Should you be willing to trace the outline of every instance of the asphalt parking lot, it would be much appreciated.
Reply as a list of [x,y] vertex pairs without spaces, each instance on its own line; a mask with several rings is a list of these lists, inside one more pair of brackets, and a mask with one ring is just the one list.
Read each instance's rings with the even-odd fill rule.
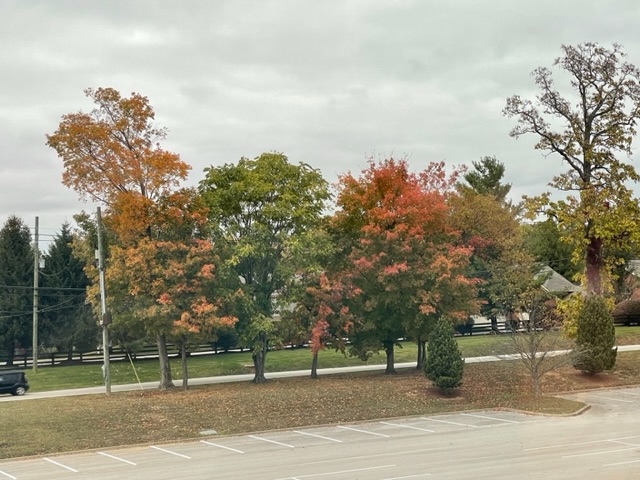
[[210,434],[189,442],[138,446],[0,462],[0,477],[15,480],[40,479],[120,479],[124,478],[185,479],[239,478],[276,480],[339,479],[393,480],[426,478],[471,479],[533,478],[540,479],[640,479],[640,387],[577,394],[569,396],[591,403],[593,407],[583,415],[571,417],[546,417],[508,411],[493,410],[393,419],[363,423],[321,426],[237,436],[218,436]]

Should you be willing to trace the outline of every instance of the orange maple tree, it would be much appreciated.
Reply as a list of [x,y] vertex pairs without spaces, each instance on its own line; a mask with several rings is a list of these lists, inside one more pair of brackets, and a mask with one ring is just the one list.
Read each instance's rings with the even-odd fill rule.
[[[110,267],[107,271],[107,280],[115,291],[112,308],[118,313],[131,316],[133,321],[140,321],[146,331],[150,334],[161,334],[173,339],[180,346],[183,358],[183,385],[186,389],[188,377],[185,354],[189,343],[205,337],[210,338],[217,329],[233,326],[237,319],[232,316],[219,313],[223,301],[215,293],[217,289],[214,263],[217,259],[211,241],[194,239],[183,241],[162,241],[142,238],[135,246],[116,246],[111,249]],[[129,297],[126,303],[118,306],[118,298]],[[210,298],[218,298],[215,302]],[[121,312],[122,308],[129,312]]]
[[155,113],[147,97],[134,93],[129,97],[122,97],[118,91],[112,88],[85,89],[85,94],[97,107],[89,113],[79,112],[63,115],[57,130],[47,137],[47,145],[54,149],[63,162],[63,184],[79,193],[81,198],[88,198],[107,206],[106,219],[114,218],[114,232],[124,238],[130,238],[133,232],[141,235],[150,234],[155,219],[157,204],[164,197],[171,194],[187,176],[190,166],[181,160],[178,154],[160,148],[160,142],[166,138],[167,130],[155,126]]
[[[168,295],[171,288],[168,277],[158,285],[145,284],[145,278],[139,276],[155,270],[154,266],[163,265],[168,251],[172,251],[174,262],[187,262],[193,245],[191,239],[196,238],[206,224],[206,211],[194,190],[179,188],[180,182],[185,179],[190,168],[178,155],[161,148],[160,142],[165,139],[167,131],[155,125],[155,113],[147,98],[137,93],[125,98],[113,88],[85,89],[85,95],[93,101],[95,108],[90,113],[78,112],[64,115],[56,131],[47,137],[47,144],[55,150],[64,163],[63,184],[79,193],[82,198],[89,198],[105,205],[105,221],[117,244],[111,253],[114,261],[107,268],[108,278],[128,281],[125,289],[115,283],[107,286],[119,304],[132,306],[138,318],[145,319],[144,329],[148,335],[155,335],[158,343],[161,376],[160,389],[173,386],[166,347],[166,338],[170,330],[166,324],[169,307],[178,308],[176,303],[157,304],[161,292],[154,288],[146,292],[146,301],[142,301],[141,287],[165,288]],[[124,268],[117,272],[116,265],[125,261],[121,255],[144,260],[145,265],[140,264],[135,272]],[[184,300],[179,303],[183,313],[193,309]],[[123,322],[127,312],[122,311],[119,316],[114,316],[114,323]],[[183,293],[193,295],[197,293],[187,289]]]

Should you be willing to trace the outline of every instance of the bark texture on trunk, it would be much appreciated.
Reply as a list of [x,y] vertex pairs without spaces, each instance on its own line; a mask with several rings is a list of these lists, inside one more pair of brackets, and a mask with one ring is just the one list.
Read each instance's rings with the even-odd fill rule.
[[426,356],[426,341],[421,338],[418,338],[417,343],[417,354],[416,369],[420,370],[423,369]]
[[171,372],[167,348],[166,336],[163,333],[157,336],[158,351],[160,368],[160,382],[158,388],[161,390],[169,389],[174,387]]
[[311,378],[316,379],[318,378],[317,372],[318,358],[318,353],[317,351],[313,353],[313,355],[311,369]]
[[261,334],[259,337],[259,342],[257,342],[257,346],[253,349],[252,356],[255,372],[253,383],[259,384],[266,383],[266,378],[264,373],[265,367],[265,360],[268,348],[268,344],[266,334]]
[[386,355],[386,367],[385,374],[395,374],[396,372],[394,366],[394,343],[396,342],[390,341],[383,342],[384,348]]
[[595,237],[591,237],[587,246],[585,254],[586,278],[586,283],[587,291],[591,293],[600,294],[602,293],[601,277],[603,265],[603,257],[602,253],[603,247],[603,243],[602,239]]
[[187,391],[188,387],[188,374],[187,353],[186,344],[183,343],[181,346],[181,356],[182,378],[182,389]]

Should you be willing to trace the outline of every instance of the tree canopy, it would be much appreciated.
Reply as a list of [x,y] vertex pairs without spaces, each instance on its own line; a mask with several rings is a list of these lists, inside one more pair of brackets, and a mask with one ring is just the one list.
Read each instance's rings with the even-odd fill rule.
[[405,160],[388,159],[377,164],[372,161],[357,179],[349,174],[340,177],[337,200],[339,210],[334,216],[335,228],[353,241],[344,263],[343,280],[351,291],[350,310],[355,317],[351,338],[355,352],[362,356],[382,348],[387,353],[387,373],[394,373],[393,352],[397,339],[410,334],[419,341],[424,340],[435,318],[444,314],[456,318],[464,318],[477,307],[475,303],[475,281],[464,276],[472,249],[458,243],[458,236],[448,223],[447,193],[451,191],[455,178],[447,175],[443,163],[431,163],[423,172],[411,173]]
[[237,288],[243,292],[243,305],[238,324],[241,339],[252,348],[256,383],[264,382],[264,358],[276,332],[273,319],[276,312],[276,294],[290,282],[295,271],[291,264],[295,257],[292,253],[304,239],[305,233],[317,226],[329,195],[326,182],[318,171],[303,163],[297,165],[291,164],[286,156],[280,153],[265,153],[254,159],[242,158],[236,163],[206,169],[206,177],[200,184],[200,192],[208,210],[210,232],[223,258],[236,274]]

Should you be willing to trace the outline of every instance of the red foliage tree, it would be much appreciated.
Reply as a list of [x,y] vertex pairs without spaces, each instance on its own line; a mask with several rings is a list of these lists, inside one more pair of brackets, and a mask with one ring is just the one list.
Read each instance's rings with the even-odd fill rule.
[[449,225],[447,197],[452,191],[456,176],[447,174],[443,163],[430,163],[423,172],[411,173],[405,160],[388,159],[378,164],[371,162],[358,179],[349,174],[340,177],[337,201],[340,210],[334,216],[335,227],[353,241],[342,275],[353,296],[347,303],[357,319],[350,338],[354,342],[353,351],[364,357],[383,348],[387,356],[387,373],[394,373],[394,348],[398,339],[410,335],[418,341],[424,341],[435,319],[444,314],[451,318],[461,318],[477,310],[475,282],[464,275],[472,249],[460,245],[458,235]]

